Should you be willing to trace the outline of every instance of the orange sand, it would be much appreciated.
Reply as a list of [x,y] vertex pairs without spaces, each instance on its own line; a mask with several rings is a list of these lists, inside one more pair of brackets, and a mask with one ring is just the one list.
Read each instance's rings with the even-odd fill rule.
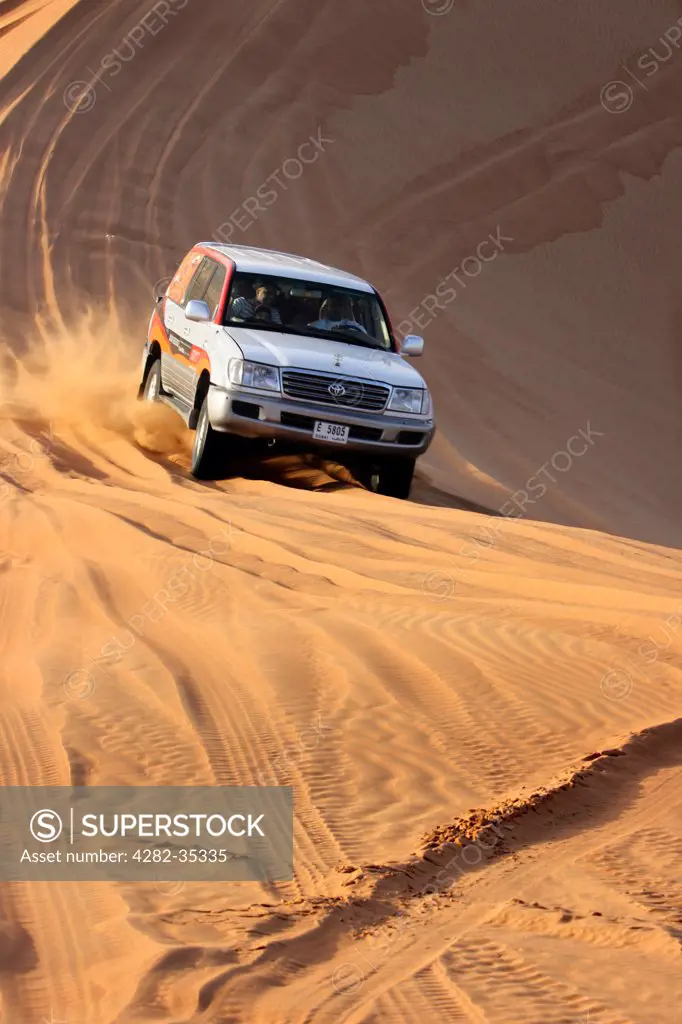
[[[673,56],[619,114],[602,107],[599,94],[682,14],[677,3],[577,5],[416,0],[190,0],[113,75],[101,69],[152,2],[5,2],[0,4],[3,357],[0,424],[0,782],[4,784],[294,784],[295,880],[286,884],[17,884],[0,888],[0,1021],[94,1024],[447,1021],[483,1024],[657,1024],[679,1020],[682,893],[682,602],[679,337],[679,99],[682,53]],[[367,275],[383,290],[398,324],[497,228],[513,240],[425,327],[424,371],[435,393],[441,430],[409,504],[368,494],[332,463],[276,456],[230,480],[202,486],[188,476],[189,434],[171,411],[135,403],[139,359],[155,282],[170,275],[189,244],[213,233],[320,128],[329,146],[235,241],[293,249]],[[501,507],[544,467],[556,478],[521,517],[486,517],[471,506]],[[141,612],[179,571],[189,585],[159,618]],[[595,440],[567,466],[558,453],[589,424]],[[128,635],[132,618],[139,633],[117,661],[102,657],[103,647]],[[99,74],[91,95],[66,90]]]

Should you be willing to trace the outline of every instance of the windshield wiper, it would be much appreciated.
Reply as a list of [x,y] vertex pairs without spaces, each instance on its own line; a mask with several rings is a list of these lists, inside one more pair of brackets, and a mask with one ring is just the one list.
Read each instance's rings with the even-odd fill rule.
[[285,333],[289,333],[290,329],[285,325],[275,322],[263,321],[257,318],[246,318],[240,321],[229,319],[224,326],[241,327],[257,327],[258,329],[271,330]]
[[324,340],[337,341],[342,343],[351,344],[382,351],[387,351],[379,344],[373,343],[369,335],[353,330],[347,332],[343,331],[325,331],[321,329],[314,328],[310,330],[297,332],[309,337],[318,337]]
[[320,329],[309,329],[294,327],[290,325],[262,321],[256,318],[246,318],[240,321],[230,320],[224,326],[241,327],[256,327],[260,329],[292,334],[297,336],[334,341],[341,343],[350,344],[381,351],[389,351],[379,344],[374,344],[367,336],[355,331],[344,332],[340,331],[324,331]]

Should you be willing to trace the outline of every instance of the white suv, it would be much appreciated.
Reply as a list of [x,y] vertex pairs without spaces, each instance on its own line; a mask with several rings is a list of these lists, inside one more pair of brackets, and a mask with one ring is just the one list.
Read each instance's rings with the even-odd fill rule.
[[394,338],[384,304],[375,289],[364,280],[303,257],[245,246],[199,243],[188,253],[151,316],[142,362],[141,398],[169,403],[196,432],[192,460],[192,475],[205,480],[228,474],[233,435],[326,450],[370,489],[400,498],[408,498],[416,457],[428,449],[435,431],[431,397],[422,376],[403,358],[422,354],[423,338],[407,336],[400,347]]

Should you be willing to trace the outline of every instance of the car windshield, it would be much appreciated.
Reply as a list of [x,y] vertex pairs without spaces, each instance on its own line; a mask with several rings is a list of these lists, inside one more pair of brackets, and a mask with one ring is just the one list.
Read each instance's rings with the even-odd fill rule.
[[393,350],[390,333],[380,302],[375,293],[348,289],[320,282],[241,272],[237,271],[233,278],[224,321],[225,325],[249,327],[331,339],[365,347]]

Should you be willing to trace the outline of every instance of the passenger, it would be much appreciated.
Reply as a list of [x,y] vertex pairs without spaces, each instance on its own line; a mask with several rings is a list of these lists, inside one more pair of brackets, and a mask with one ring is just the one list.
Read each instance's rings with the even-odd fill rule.
[[255,299],[250,299],[244,296],[234,299],[231,305],[230,318],[243,320],[252,319],[258,306],[264,306],[269,309],[271,316],[271,322],[281,324],[281,316],[274,304],[277,296],[277,290],[273,283],[260,280],[255,284]]
[[272,322],[272,310],[267,306],[263,304],[259,304],[255,309],[252,315],[253,319],[261,320],[270,323]]

